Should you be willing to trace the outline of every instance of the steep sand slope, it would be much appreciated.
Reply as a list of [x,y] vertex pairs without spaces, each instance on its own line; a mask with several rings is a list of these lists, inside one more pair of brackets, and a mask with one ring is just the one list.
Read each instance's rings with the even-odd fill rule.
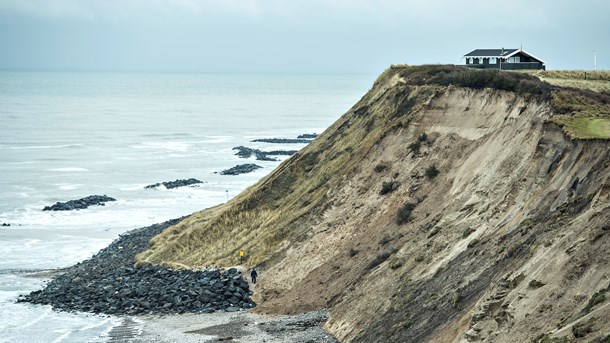
[[[262,271],[257,293],[260,312],[291,313],[327,307],[331,310],[327,328],[342,341],[369,342],[459,342],[463,341],[518,342],[565,337],[587,341],[610,334],[610,308],[604,294],[610,290],[610,264],[607,252],[610,245],[610,143],[606,140],[572,140],[557,125],[550,122],[554,109],[549,88],[525,75],[489,74],[446,67],[394,67],[382,74],[368,94],[319,138],[264,179],[227,204],[196,214],[152,240],[151,249],[139,256],[141,263],[158,263],[177,267],[235,263],[238,249],[247,249],[250,265],[259,265]],[[413,209],[407,223],[397,223],[397,214],[407,202]],[[390,193],[380,194],[383,182],[394,185]],[[597,101],[601,109],[609,104]],[[444,86],[449,83],[470,87]]]

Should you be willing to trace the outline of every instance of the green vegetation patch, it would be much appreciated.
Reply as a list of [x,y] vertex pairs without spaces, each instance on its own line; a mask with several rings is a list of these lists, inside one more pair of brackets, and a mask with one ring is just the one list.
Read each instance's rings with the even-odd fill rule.
[[583,89],[569,88],[562,88],[553,92],[552,97],[552,104],[555,114],[566,115],[578,117],[610,117],[610,95]]
[[380,195],[384,195],[392,192],[399,188],[400,183],[396,181],[384,181],[382,184],[381,189],[379,193]]
[[555,116],[550,120],[562,126],[564,129],[571,137],[581,139],[610,139],[610,118],[580,117]]
[[426,65],[422,66],[401,66],[400,75],[409,85],[437,85],[446,86],[451,85],[476,89],[491,88],[514,92],[520,94],[534,94],[549,97],[554,86],[542,81],[537,77],[523,73],[512,73],[498,70],[488,69],[480,70],[460,66],[444,65]]
[[429,178],[427,179],[432,179],[436,177],[440,172],[439,171],[434,164],[425,169],[425,175]]
[[397,214],[397,223],[400,225],[409,222],[412,218],[412,212],[415,208],[417,204],[411,203],[405,203],[399,210]]
[[604,70],[521,70],[513,72],[526,73],[539,77],[542,80],[556,86],[577,88],[593,90],[592,91],[610,93],[610,71]]
[[602,303],[606,301],[606,294],[608,291],[608,289],[603,289],[592,295],[592,296],[585,308],[583,310],[584,313],[588,313],[597,305]]
[[581,322],[577,323],[572,326],[572,333],[576,338],[580,338],[584,337],[589,333],[593,331],[593,327],[597,318],[594,317],[585,322]]

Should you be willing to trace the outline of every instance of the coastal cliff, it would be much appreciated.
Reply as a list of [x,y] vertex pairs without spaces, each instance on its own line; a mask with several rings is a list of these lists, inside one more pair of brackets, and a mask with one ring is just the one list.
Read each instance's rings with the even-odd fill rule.
[[608,296],[610,289],[610,143],[606,128],[610,119],[610,95],[591,91],[556,87],[527,74],[492,71],[480,71],[448,66],[392,66],[379,77],[369,92],[330,128],[264,178],[227,203],[196,213],[153,238],[149,249],[138,255],[138,265],[162,265],[180,269],[237,265],[240,249],[246,251],[246,266],[257,266],[262,275],[253,296],[261,313],[295,313],[326,308],[330,309],[326,328],[342,342],[548,342],[565,340],[604,341],[610,335]]

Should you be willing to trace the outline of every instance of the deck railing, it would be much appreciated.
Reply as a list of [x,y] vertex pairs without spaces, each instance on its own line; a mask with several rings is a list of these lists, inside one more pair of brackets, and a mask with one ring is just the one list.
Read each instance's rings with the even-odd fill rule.
[[466,64],[467,67],[482,69],[495,69],[510,70],[533,69],[544,69],[543,64],[539,62],[520,62],[516,63],[502,62],[503,63],[491,64]]

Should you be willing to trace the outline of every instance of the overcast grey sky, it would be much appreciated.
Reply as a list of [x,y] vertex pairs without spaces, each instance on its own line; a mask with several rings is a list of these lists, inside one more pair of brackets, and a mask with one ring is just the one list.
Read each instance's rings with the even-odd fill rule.
[[593,69],[593,50],[597,50],[598,69],[610,69],[610,0],[471,0],[403,0],[91,0],[0,0],[0,69],[131,71],[224,72],[294,72],[379,73],[391,64],[462,63],[461,56],[476,48],[523,48],[546,61],[548,69]]

